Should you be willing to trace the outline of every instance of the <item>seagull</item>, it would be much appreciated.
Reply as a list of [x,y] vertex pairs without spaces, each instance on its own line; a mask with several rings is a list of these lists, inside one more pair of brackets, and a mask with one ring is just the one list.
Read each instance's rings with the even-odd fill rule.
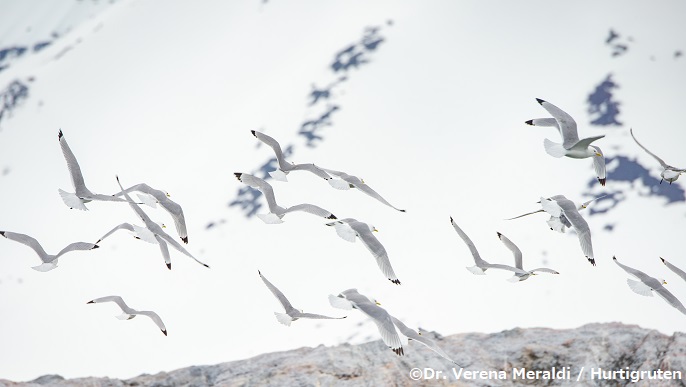
[[638,141],[633,134],[633,130],[631,127],[630,133],[635,142],[644,150],[650,155],[656,159],[661,165],[663,169],[661,173],[662,180],[661,178],[660,184],[665,180],[669,182],[670,184],[678,179],[681,174],[682,173],[686,172],[686,169],[682,169],[676,168],[667,164],[658,156],[651,152],[640,143]]
[[358,237],[364,246],[370,251],[376,260],[377,264],[383,273],[389,280],[395,284],[400,285],[401,283],[395,274],[390,262],[387,252],[383,246],[372,233],[379,231],[374,227],[352,218],[347,218],[326,224],[328,226],[333,226],[340,237],[349,242],[354,243]]
[[155,209],[155,204],[159,204],[163,208],[172,216],[179,236],[184,243],[188,244],[188,237],[184,214],[180,205],[170,199],[169,193],[159,190],[153,188],[144,183],[141,183],[133,186],[114,195],[115,196],[120,196],[133,191],[141,192],[150,197],[154,198],[154,201],[146,200],[146,196],[138,195],[142,202],[147,204]]
[[[524,270],[522,260],[522,253],[520,249],[512,242],[505,236],[499,232],[496,233],[498,237],[509,250],[513,253],[515,261],[515,267]],[[541,272],[555,274],[560,274],[556,271],[548,268],[536,268],[538,269],[528,270],[526,275],[517,273],[509,280],[512,282],[516,282],[523,281],[527,279],[532,275],[536,275],[535,272]]]
[[72,209],[77,209],[86,211],[89,209],[83,204],[92,201],[105,201],[126,202],[127,200],[108,195],[96,194],[92,193],[85,185],[84,179],[79,165],[73,153],[69,147],[62,131],[59,129],[58,139],[70,173],[71,178],[75,193],[68,192],[58,189],[58,191],[64,203]]
[[307,164],[300,164],[288,163],[285,159],[279,143],[273,138],[263,133],[251,130],[251,133],[259,140],[272,148],[280,168],[269,173],[270,176],[276,180],[287,182],[287,173],[296,170],[306,170],[324,179],[333,187],[339,189],[346,189],[347,183],[339,179],[334,179],[328,174],[320,168],[311,163]]
[[[164,260],[169,270],[171,270],[171,262],[169,250],[167,244],[170,245],[180,252],[191,258],[200,264],[209,268],[208,265],[200,261],[191,254],[180,244],[163,230],[161,225],[153,222],[147,214],[135,203],[131,201],[128,203],[134,211],[141,219],[144,223],[145,227],[154,235],[155,243],[159,244]],[[115,227],[96,242],[98,243],[119,229],[125,229],[136,232],[138,237],[144,240],[149,241],[144,232],[136,231],[136,226],[127,223],[123,223]],[[117,182],[123,191],[124,190],[119,180],[117,175]],[[131,200],[128,194],[124,194],[125,198]]]
[[367,195],[396,210],[402,212],[406,212],[406,210],[398,208],[392,205],[374,190],[365,183],[363,179],[361,179],[356,176],[350,175],[344,172],[322,168],[326,172],[330,174],[338,177],[348,184],[344,189],[352,188],[356,188]]
[[529,275],[529,273],[520,268],[513,267],[508,265],[498,264],[491,264],[481,258],[475,246],[469,237],[464,232],[454,221],[451,216],[450,219],[452,226],[468,247],[475,261],[475,266],[467,267],[467,270],[476,275],[485,275],[485,271],[488,269],[499,269],[513,271],[517,275]]
[[[544,211],[551,215],[552,217],[559,218],[562,222],[566,221],[565,226],[574,228],[578,236],[582,251],[590,263],[595,266],[590,229],[586,221],[580,214],[575,204],[563,195],[557,195],[548,199],[541,197],[540,203]],[[549,226],[551,225],[549,220]]]
[[397,332],[391,316],[387,311],[379,306],[378,302],[373,302],[368,298],[357,291],[357,289],[349,289],[342,292],[337,296],[329,295],[329,300],[332,306],[341,309],[349,310],[354,309],[359,310],[370,318],[376,324],[384,343],[391,348],[393,352],[400,356],[404,355],[401,339]]
[[39,256],[43,263],[40,265],[32,267],[35,270],[43,272],[49,271],[55,269],[58,264],[58,258],[70,251],[84,251],[99,248],[98,244],[94,244],[83,242],[75,242],[62,249],[58,254],[54,255],[47,254],[43,248],[36,239],[27,235],[23,234],[6,231],[0,231],[0,235],[6,238],[23,244],[33,249]]
[[579,140],[576,123],[570,115],[549,102],[536,98],[537,102],[547,110],[554,118],[542,118],[529,120],[524,123],[534,126],[556,127],[563,139],[563,144],[554,143],[548,139],[544,139],[544,146],[547,153],[552,156],[558,158],[565,156],[578,159],[592,157],[594,169],[597,175],[598,182],[605,187],[606,177],[605,159],[600,148],[589,144],[605,136],[603,135],[591,137]]
[[668,268],[679,276],[686,281],[686,272],[685,272],[667,261],[664,258],[660,257],[661,260]]
[[244,173],[234,173],[237,179],[242,182],[251,187],[259,189],[265,195],[270,212],[267,214],[257,214],[258,218],[268,224],[274,224],[283,223],[282,218],[288,213],[296,211],[303,211],[327,219],[338,219],[331,212],[312,204],[301,204],[286,208],[284,208],[276,204],[275,198],[272,186],[264,180],[252,175]]
[[294,308],[290,303],[283,293],[264,277],[258,269],[259,276],[271,292],[279,301],[287,313],[283,313],[273,312],[280,323],[290,327],[291,322],[301,318],[318,319],[342,319],[348,316],[340,317],[330,317],[317,314],[305,313]]
[[648,275],[636,269],[629,267],[618,262],[617,258],[613,256],[614,262],[629,274],[640,281],[636,281],[631,279],[627,279],[627,282],[632,291],[638,294],[645,296],[652,297],[654,292],[672,306],[684,314],[686,314],[686,307],[670,292],[662,285],[667,284],[667,282],[663,280],[659,280]]
[[114,302],[122,309],[123,313],[115,317],[121,320],[128,320],[133,318],[137,315],[144,315],[150,317],[166,337],[167,335],[167,331],[164,324],[158,314],[152,311],[138,311],[127,306],[123,300],[120,296],[105,296],[107,297],[96,298],[86,303],[90,304],[106,302]]
[[[563,214],[558,217],[551,216],[547,222],[551,230],[554,230],[563,233],[565,232],[566,228],[572,228],[571,224],[567,218]],[[608,195],[603,195],[582,203],[577,208],[578,211],[585,209],[594,201],[607,196]],[[531,212],[511,218],[504,220],[513,220],[519,218],[537,213],[546,212],[542,209]],[[551,198],[561,197],[561,195],[558,195]]]
[[457,363],[449,357],[450,356],[432,340],[422,335],[416,331],[406,326],[404,323],[393,316],[390,316],[393,323],[398,331],[409,340],[414,340],[424,345],[428,348],[447,360],[460,367],[463,367]]

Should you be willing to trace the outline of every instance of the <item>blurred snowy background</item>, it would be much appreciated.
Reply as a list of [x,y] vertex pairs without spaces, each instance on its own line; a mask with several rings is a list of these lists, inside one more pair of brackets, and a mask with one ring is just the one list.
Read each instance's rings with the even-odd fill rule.
[[[409,325],[443,333],[491,332],[518,327],[569,328],[592,322],[619,321],[669,333],[683,329],[686,317],[660,299],[639,297],[626,286],[626,275],[611,258],[668,281],[669,290],[686,302],[686,284],[660,263],[659,255],[686,270],[683,230],[686,226],[685,180],[659,185],[659,165],[630,139],[629,127],[644,145],[674,166],[686,166],[686,131],[680,115],[686,98],[685,3],[676,1],[528,2],[261,1],[59,0],[0,0],[0,230],[30,234],[53,254],[72,241],[94,241],[120,222],[140,223],[127,205],[91,202],[88,213],[68,209],[56,189],[73,190],[56,135],[61,127],[80,164],[89,188],[97,193],[115,193],[117,173],[126,187],[141,182],[166,191],[184,208],[189,230],[189,251],[212,267],[208,270],[172,250],[173,271],[166,270],[158,248],[122,233],[105,240],[98,251],[65,255],[57,269],[43,274],[31,269],[39,260],[27,247],[0,237],[0,378],[25,381],[41,375],[128,377],[186,366],[218,363],[286,349],[380,339],[375,326],[354,310],[342,321],[296,321],[290,328],[279,324],[272,313],[281,307],[257,276],[258,269],[298,307],[312,313],[343,315],[329,306],[327,296],[352,287],[379,300],[388,311]],[[261,175],[274,168],[273,153],[249,133],[258,130],[277,139],[293,162],[308,162],[357,175],[405,213],[397,212],[356,191],[336,191],[309,173],[290,173],[288,184],[272,181],[278,202],[286,206],[308,202],[376,226],[402,285],[397,287],[384,278],[364,246],[343,241],[324,222],[305,214],[292,214],[280,225],[265,225],[253,215],[267,210],[263,198],[234,179],[233,171]],[[534,98],[546,99],[576,117],[580,137],[606,134],[598,143],[608,160],[608,186],[598,185],[589,160],[555,159],[545,153],[542,139],[559,137],[553,129],[526,126],[523,121],[548,115]],[[593,268],[581,254],[576,235],[550,232],[542,215],[507,222],[502,219],[538,209],[538,197],[562,194],[577,202],[606,193],[585,215],[591,227],[597,266]],[[541,275],[513,285],[505,272],[476,277],[464,269],[474,261],[448,222],[452,215],[488,261],[512,264],[511,254],[495,237],[499,230],[522,248],[525,267],[549,266],[562,273],[558,276]],[[112,317],[120,312],[113,304],[85,305],[89,299],[118,293],[134,308],[155,310],[165,322],[170,336],[164,337],[146,317],[123,322]],[[173,224],[165,211],[148,210],[153,219]]]

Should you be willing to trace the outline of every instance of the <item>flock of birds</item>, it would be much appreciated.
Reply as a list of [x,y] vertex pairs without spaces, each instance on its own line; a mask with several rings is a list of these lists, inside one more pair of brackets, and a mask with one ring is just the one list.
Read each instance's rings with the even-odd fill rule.
[[[85,204],[94,201],[124,202],[128,204],[144,225],[121,223],[105,234],[95,243],[79,242],[71,243],[55,255],[47,254],[36,239],[27,235],[8,231],[0,231],[3,237],[28,246],[36,252],[42,263],[32,269],[45,272],[56,268],[60,257],[71,251],[84,251],[98,248],[100,243],[118,230],[127,230],[137,239],[158,245],[167,268],[172,270],[169,246],[204,266],[209,267],[191,254],[174,238],[164,231],[164,224],[153,221],[138,204],[154,207],[160,205],[173,219],[178,236],[185,245],[189,242],[184,213],[180,205],[171,200],[169,194],[142,183],[125,189],[116,177],[121,191],[111,195],[93,193],[87,188],[77,160],[60,129],[58,136],[59,143],[67,164],[75,192],[58,191],[64,203],[72,209],[88,210]],[[235,176],[239,181],[262,192],[269,210],[267,214],[257,214],[258,218],[268,224],[282,223],[285,215],[292,212],[301,211],[326,220],[326,225],[332,227],[340,238],[353,243],[359,239],[374,258],[383,275],[394,284],[402,284],[393,269],[387,251],[374,234],[377,228],[352,218],[338,219],[333,213],[316,205],[305,203],[287,207],[277,204],[272,186],[264,180],[250,174],[237,172]],[[354,288],[329,296],[330,306],[345,310],[359,310],[376,324],[383,341],[397,355],[404,355],[404,344],[411,340],[421,343],[452,363],[459,365],[431,339],[408,327],[388,312],[374,299],[361,294]],[[544,150],[553,157],[592,158],[598,181],[604,187],[606,183],[605,159],[600,148],[592,144],[605,135],[579,139],[576,123],[571,116],[551,103],[537,98],[538,103],[553,117],[539,118],[526,121],[529,125],[556,128],[563,139],[561,144],[544,139]],[[313,164],[297,164],[286,162],[279,143],[271,136],[252,130],[252,135],[273,149],[279,167],[268,174],[276,180],[287,181],[287,175],[294,171],[307,171],[323,179],[335,189],[344,190],[355,189],[400,212],[406,212],[394,206],[358,177],[339,171],[320,167]],[[546,213],[550,216],[547,223],[551,230],[562,232],[569,228],[574,229],[578,237],[582,252],[588,261],[595,267],[590,227],[580,212],[601,196],[578,205],[561,194],[547,198],[541,197],[539,210],[508,219],[512,220],[537,213]],[[488,269],[506,270],[515,274],[508,281],[519,282],[541,273],[560,274],[549,268],[524,269],[521,250],[503,234],[497,233],[498,238],[513,254],[515,266],[499,263],[490,263],[482,259],[472,241],[450,216],[451,225],[473,255],[474,265],[466,268],[474,275],[485,275]],[[663,286],[666,282],[622,264],[613,256],[615,263],[636,279],[627,279],[630,289],[643,296],[651,296],[655,293],[681,312],[686,314],[685,306]],[[258,270],[261,280],[284,308],[285,313],[274,312],[278,322],[288,326],[297,319],[341,319],[346,318],[307,313],[293,307],[285,295]],[[140,311],[130,308],[120,296],[112,295],[93,299],[87,303],[115,302],[123,312],[116,318],[131,319],[138,315],[149,316],[166,337],[167,330],[161,318],[154,311]],[[686,170],[670,166],[638,142],[631,131],[631,136],[639,146],[658,161],[663,169],[660,176],[671,184]],[[686,272],[661,258],[662,263],[686,281]],[[138,202],[129,195],[137,192]]]

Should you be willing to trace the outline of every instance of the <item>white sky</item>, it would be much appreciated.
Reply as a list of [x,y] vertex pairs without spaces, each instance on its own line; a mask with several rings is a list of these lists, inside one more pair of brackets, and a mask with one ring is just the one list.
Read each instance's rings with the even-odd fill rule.
[[[0,168],[11,168],[0,180],[0,229],[33,235],[53,254],[73,241],[94,241],[120,222],[139,222],[126,204],[90,203],[88,213],[67,209],[56,189],[71,190],[68,172],[56,138],[60,127],[79,161],[90,190],[113,194],[117,173],[125,186],[141,182],[168,191],[184,209],[189,229],[189,250],[212,268],[208,270],[172,250],[173,271],[166,270],[158,248],[120,233],[104,241],[99,250],[62,257],[58,268],[45,274],[30,269],[39,261],[29,248],[5,239],[0,246],[0,379],[27,380],[52,372],[66,377],[103,376],[125,378],[193,365],[212,364],[301,347],[380,339],[374,326],[353,310],[342,322],[295,321],[291,327],[280,326],[272,313],[281,307],[258,278],[258,269],[298,307],[312,313],[344,315],[328,305],[327,296],[355,286],[408,324],[447,334],[529,327],[573,328],[589,322],[619,321],[669,333],[683,329],[684,316],[658,298],[643,298],[629,291],[625,273],[611,262],[611,257],[667,281],[674,294],[686,301],[686,285],[659,262],[659,255],[686,269],[682,238],[686,205],[640,195],[647,188],[608,180],[606,189],[626,189],[626,200],[607,214],[587,218],[592,229],[597,268],[585,262],[575,235],[550,232],[543,216],[507,222],[502,219],[537,209],[538,197],[562,194],[578,202],[592,173],[590,160],[552,159],[542,148],[543,137],[557,141],[555,131],[525,126],[524,120],[548,115],[533,99],[544,98],[576,117],[581,137],[606,134],[598,143],[608,157],[618,154],[636,157],[659,178],[659,168],[627,135],[631,126],[642,143],[673,165],[684,165],[683,145],[686,140],[681,114],[686,96],[686,59],[672,56],[684,47],[686,5],[681,2],[502,2],[283,1],[201,2],[124,0],[79,23],[54,44],[0,72],[0,88],[16,78],[35,77],[28,100],[0,125]],[[232,172],[252,172],[273,154],[249,134],[252,129],[265,131],[284,144],[295,143],[294,162],[309,162],[358,175],[407,214],[399,213],[356,191],[338,192],[311,175],[290,173],[288,183],[273,182],[277,200],[287,206],[307,201],[376,226],[402,286],[387,282],[362,244],[347,244],[320,221],[306,214],[290,214],[283,225],[267,225],[226,206],[241,186]],[[328,67],[336,52],[359,40],[367,26],[380,26],[385,41],[370,57],[372,62],[350,72],[331,102],[341,106],[318,148],[308,149],[297,132],[301,123],[324,112],[326,103],[307,108],[312,83],[322,87],[336,78]],[[523,249],[525,267],[549,266],[563,273],[512,284],[504,272],[475,277],[463,268],[474,261],[448,222],[452,215],[487,260],[511,264],[511,255],[495,237],[499,230]],[[615,128],[590,127],[585,98],[608,73],[613,73],[624,126]],[[133,308],[155,310],[165,322],[170,336],[164,337],[146,317],[119,322],[114,304],[86,305],[87,300],[111,294],[121,295]],[[13,11],[34,23],[70,24],[52,13],[13,8],[13,1],[0,1],[0,26]],[[610,28],[633,38],[627,54],[614,59],[604,41]],[[18,40],[19,23],[13,31],[0,29],[0,47]],[[171,218],[159,208],[147,213],[171,226]],[[227,223],[208,231],[204,225],[220,218]],[[608,223],[617,224],[612,233],[601,229]],[[45,2],[36,1],[33,10],[41,10]]]

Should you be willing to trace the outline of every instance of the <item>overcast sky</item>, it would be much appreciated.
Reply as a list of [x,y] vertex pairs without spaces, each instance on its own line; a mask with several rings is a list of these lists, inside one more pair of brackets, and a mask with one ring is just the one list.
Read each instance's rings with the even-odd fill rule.
[[[0,73],[0,91],[16,79],[29,87],[28,97],[0,121],[0,201],[0,230],[30,234],[52,254],[74,241],[94,242],[120,222],[141,223],[126,204],[89,202],[87,213],[65,207],[56,189],[73,191],[56,135],[61,127],[92,191],[109,195],[117,190],[115,173],[126,187],[141,182],[166,191],[184,208],[190,242],[187,250],[212,267],[205,268],[172,250],[173,271],[167,270],[158,248],[120,232],[101,243],[101,249],[64,255],[57,269],[44,273],[30,269],[40,262],[28,247],[0,238],[0,378],[25,381],[52,372],[67,377],[102,376],[125,378],[193,365],[212,364],[301,347],[379,340],[378,330],[359,313],[331,309],[326,296],[355,287],[409,325],[448,334],[497,331],[519,327],[575,328],[586,323],[620,321],[670,334],[683,328],[686,317],[659,298],[640,297],[628,288],[625,274],[611,258],[668,281],[669,290],[686,302],[686,284],[660,264],[659,255],[686,269],[683,244],[686,204],[650,194],[651,187],[608,179],[606,187],[586,185],[595,177],[589,160],[555,159],[544,153],[543,138],[559,141],[555,129],[527,127],[523,121],[548,115],[534,98],[546,99],[571,114],[578,121],[580,138],[606,134],[597,144],[609,158],[621,155],[637,160],[659,179],[659,165],[635,145],[628,134],[630,126],[643,144],[675,166],[686,165],[682,147],[686,139],[681,113],[686,95],[686,59],[674,54],[684,47],[686,5],[680,2],[506,2],[278,1],[204,2],[123,0],[112,4],[66,1],[28,3],[0,1],[0,27],[1,48],[50,40],[53,44],[15,60]],[[290,214],[281,225],[267,225],[230,204],[241,187],[232,172],[256,172],[274,154],[249,133],[259,129],[293,148],[292,162],[308,162],[357,175],[406,214],[395,211],[354,190],[338,192],[311,174],[291,172],[288,183],[270,181],[282,206],[308,202],[375,226],[402,286],[387,281],[364,246],[343,241],[323,221],[307,214]],[[503,219],[537,209],[538,197],[562,194],[577,202],[589,199],[581,194],[617,192],[623,201],[606,213],[589,217],[597,268],[585,261],[575,234],[550,232],[544,214],[508,222]],[[468,250],[448,222],[452,215],[488,261],[513,264],[512,256],[495,235],[499,230],[522,248],[525,267],[550,266],[561,275],[541,275],[513,285],[505,272],[476,277],[463,268],[474,264]],[[619,86],[612,96],[621,103],[620,126],[591,126],[586,98],[610,73]],[[272,313],[282,309],[256,274],[258,269],[300,309],[313,313],[349,316],[343,321],[296,321],[289,328],[278,323]],[[114,304],[85,305],[90,299],[119,294],[135,309],[156,311],[165,322],[170,336],[163,336],[145,316],[121,322]],[[359,65],[334,72],[336,54],[353,45],[362,54]],[[308,146],[301,127],[331,112],[315,132],[324,138]],[[171,218],[160,208],[146,211],[176,238]],[[333,84],[330,97],[312,105],[311,91]],[[382,39],[374,49],[361,50],[364,36]],[[620,34],[614,45],[605,43],[611,29]],[[683,191],[681,179],[669,188]],[[459,361],[470,354],[450,353]]]

